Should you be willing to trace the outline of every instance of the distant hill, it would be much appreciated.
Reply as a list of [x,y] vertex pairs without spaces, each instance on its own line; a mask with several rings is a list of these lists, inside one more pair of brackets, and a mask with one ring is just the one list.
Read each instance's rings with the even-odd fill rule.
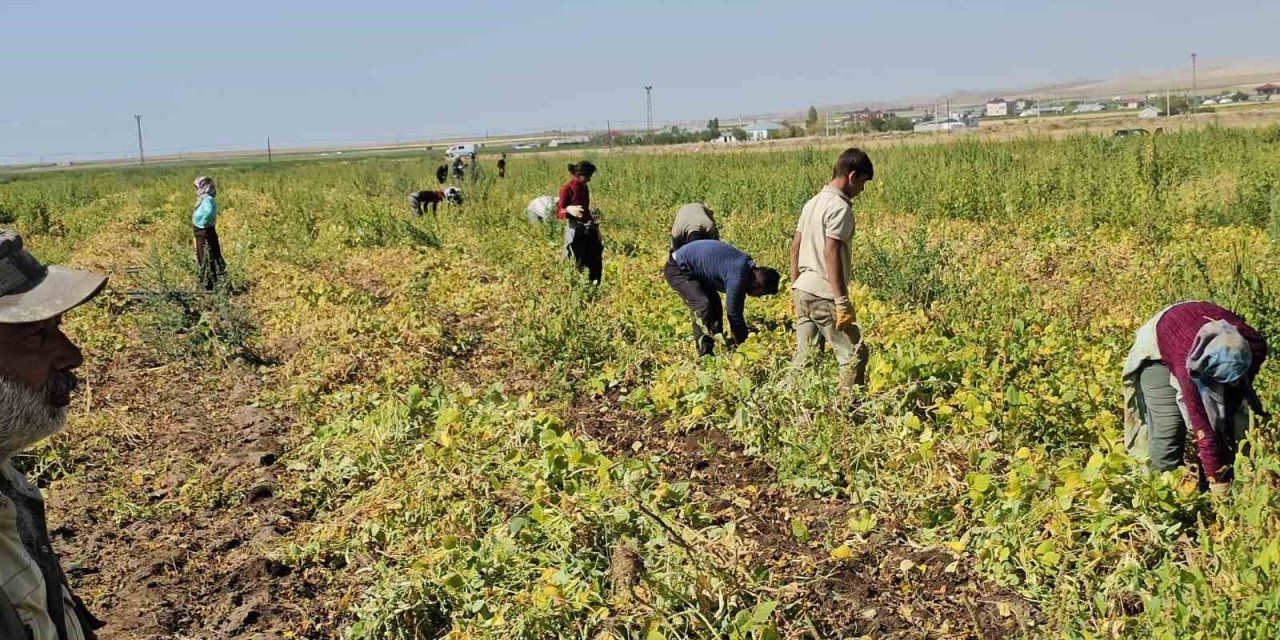
[[[868,108],[875,109],[913,107],[929,107],[950,101],[952,108],[982,104],[993,97],[1020,98],[1039,97],[1043,100],[1075,100],[1108,98],[1121,95],[1138,97],[1170,90],[1176,93],[1190,91],[1192,83],[1189,57],[1185,68],[1137,72],[1109,79],[1082,78],[1031,86],[1013,86],[958,90],[939,95],[907,97],[893,100],[863,101],[817,106],[824,113],[840,113]],[[1254,86],[1270,82],[1280,83],[1280,61],[1236,60],[1209,64],[1201,61],[1196,72],[1196,85],[1199,93],[1226,91],[1238,89],[1250,93]],[[803,120],[808,105],[795,109],[755,115],[747,118]]]

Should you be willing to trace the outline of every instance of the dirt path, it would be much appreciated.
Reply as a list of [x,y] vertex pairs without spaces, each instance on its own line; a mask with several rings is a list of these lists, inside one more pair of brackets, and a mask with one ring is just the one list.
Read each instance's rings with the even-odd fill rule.
[[305,576],[267,557],[271,545],[311,518],[308,513],[276,496],[282,470],[276,462],[287,445],[289,425],[274,414],[249,405],[261,383],[253,370],[235,365],[215,372],[180,368],[180,364],[148,366],[141,354],[121,353],[112,362],[92,362],[85,367],[84,417],[68,438],[69,474],[48,486],[51,531],[72,584],[107,626],[98,633],[104,638],[211,638],[329,637],[340,621],[331,619],[329,577],[309,570]]
[[979,578],[964,560],[938,548],[920,548],[909,545],[895,523],[881,524],[847,559],[833,560],[825,540],[830,533],[841,540],[848,517],[849,503],[798,497],[783,489],[774,470],[764,461],[746,454],[741,446],[720,430],[703,429],[684,434],[667,433],[662,422],[619,406],[613,399],[577,401],[569,409],[568,423],[578,434],[599,441],[610,455],[658,456],[659,466],[668,482],[690,482],[690,495],[721,523],[734,522],[744,551],[737,561],[746,573],[763,568],[790,588],[776,595],[784,601],[797,603],[816,625],[807,631],[826,637],[867,636],[881,638],[1012,638],[1041,620],[1033,606],[1013,592]]

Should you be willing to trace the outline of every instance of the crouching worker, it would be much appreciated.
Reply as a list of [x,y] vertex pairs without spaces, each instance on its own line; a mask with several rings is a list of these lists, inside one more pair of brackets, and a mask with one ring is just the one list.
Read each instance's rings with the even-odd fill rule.
[[557,209],[557,198],[554,196],[541,196],[530,201],[526,208],[526,216],[529,223],[534,225],[538,225],[548,223],[555,218],[555,214]]
[[694,313],[693,334],[699,356],[713,355],[714,336],[723,333],[723,311],[719,294],[725,292],[724,308],[727,312],[731,333],[731,344],[738,344],[746,340],[749,330],[744,317],[745,298],[749,295],[756,297],[777,294],[779,285],[779,273],[774,269],[756,266],[750,256],[722,241],[708,239],[692,241],[672,253],[664,269],[664,278]]
[[73,370],[82,364],[81,352],[58,327],[64,313],[94,297],[105,286],[105,276],[42,264],[23,248],[21,237],[0,229],[0,638],[7,640],[93,640],[94,629],[101,626],[73,594],[51,545],[42,495],[11,463],[12,456],[59,432],[65,423],[72,392],[77,384]]
[[439,202],[446,201],[454,205],[462,205],[462,191],[456,187],[449,187],[443,190],[431,191],[422,191],[410,193],[408,197],[408,202],[412,212],[420,217],[423,213],[426,205],[430,205],[432,215],[436,214]]
[[693,203],[684,205],[678,210],[671,231],[671,251],[676,251],[684,245],[697,240],[708,239],[719,239],[719,235],[712,211],[702,203]]
[[1166,472],[1183,464],[1188,425],[1193,436],[1204,480],[1216,495],[1229,493],[1234,457],[1249,425],[1248,411],[1265,416],[1252,384],[1267,354],[1264,337],[1233,312],[1208,302],[1183,302],[1164,309],[1139,329],[1123,369],[1123,385],[1125,404],[1125,446],[1132,456],[1148,459],[1151,469]]

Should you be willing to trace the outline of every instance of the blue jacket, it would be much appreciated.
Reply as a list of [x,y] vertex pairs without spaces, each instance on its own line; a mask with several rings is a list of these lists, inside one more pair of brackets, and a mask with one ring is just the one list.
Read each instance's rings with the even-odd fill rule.
[[210,196],[205,196],[200,201],[193,212],[192,223],[196,228],[205,229],[215,226],[217,215],[217,207],[214,197]]
[[752,271],[755,265],[750,256],[723,241],[710,239],[692,241],[682,246],[672,254],[672,259],[705,287],[725,293],[725,306],[729,324],[735,340],[740,343],[748,337],[748,330],[744,316],[745,298],[753,280]]

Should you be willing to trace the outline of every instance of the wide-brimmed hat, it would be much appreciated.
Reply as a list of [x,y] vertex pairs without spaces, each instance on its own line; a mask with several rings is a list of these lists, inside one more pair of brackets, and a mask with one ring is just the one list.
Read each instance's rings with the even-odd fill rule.
[[88,301],[102,290],[108,280],[105,276],[60,266],[46,266],[24,249],[21,237],[10,230],[0,230],[0,324],[19,324],[43,321],[60,315]]

